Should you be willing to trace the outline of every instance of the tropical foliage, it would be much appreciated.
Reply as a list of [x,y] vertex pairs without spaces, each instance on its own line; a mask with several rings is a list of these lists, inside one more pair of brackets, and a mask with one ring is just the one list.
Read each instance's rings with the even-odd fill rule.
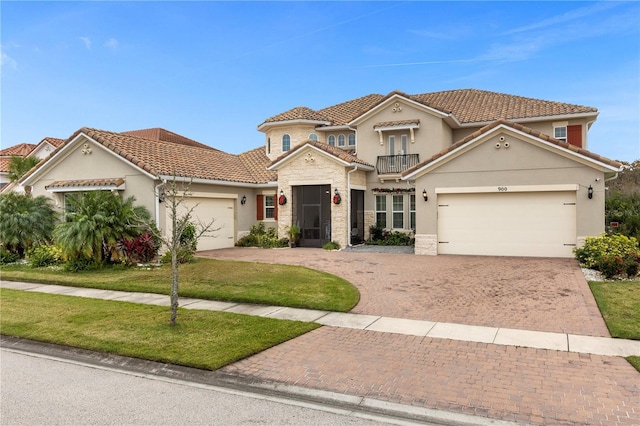
[[118,260],[120,256],[118,246],[122,239],[132,239],[149,230],[150,215],[147,209],[141,206],[135,206],[135,197],[122,198],[119,194],[106,191],[92,191],[85,193],[72,194],[65,199],[66,203],[65,220],[56,226],[54,233],[55,242],[62,248],[66,258],[70,261],[84,263],[89,261],[98,267],[105,261]]
[[0,244],[9,252],[21,258],[31,247],[51,242],[53,229],[55,225],[56,215],[49,199],[43,196],[35,197],[9,192],[0,194]]
[[32,168],[39,163],[40,159],[36,157],[30,157],[12,156],[9,161],[8,168],[8,177],[11,182],[17,181],[23,176]]
[[583,247],[574,249],[575,254],[577,259],[583,267],[594,269],[599,271],[607,278],[612,278],[616,276],[624,274],[631,278],[636,276],[640,267],[640,250],[638,242],[635,238],[617,234],[612,235],[604,235],[597,237],[587,237]]
[[[624,167],[617,178],[607,183],[608,188],[607,195],[605,202],[605,222],[610,233],[617,233],[638,239],[640,239],[640,159],[630,163],[623,163]],[[612,223],[617,223],[616,227],[611,226]]]

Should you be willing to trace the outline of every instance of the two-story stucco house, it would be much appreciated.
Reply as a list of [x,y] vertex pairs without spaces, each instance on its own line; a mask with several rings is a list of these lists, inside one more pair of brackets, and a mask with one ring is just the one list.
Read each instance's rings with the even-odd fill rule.
[[317,247],[334,240],[344,247],[368,239],[369,227],[378,223],[391,230],[416,233],[416,254],[462,254],[571,257],[573,247],[604,231],[604,201],[605,181],[616,176],[621,164],[588,152],[588,131],[599,113],[595,108],[470,89],[411,95],[397,91],[384,95],[373,94],[317,110],[300,106],[266,119],[257,129],[265,134],[265,146],[234,156],[159,128],[118,133],[81,128],[19,182],[36,195],[50,195],[62,210],[66,192],[107,189],[134,196],[153,213],[161,230],[167,225],[162,192],[167,179],[191,181],[191,202],[200,221],[215,218],[220,230],[217,236],[200,242],[199,249],[230,247],[254,224],[261,221],[277,228],[281,235],[294,222],[302,229],[300,245]]

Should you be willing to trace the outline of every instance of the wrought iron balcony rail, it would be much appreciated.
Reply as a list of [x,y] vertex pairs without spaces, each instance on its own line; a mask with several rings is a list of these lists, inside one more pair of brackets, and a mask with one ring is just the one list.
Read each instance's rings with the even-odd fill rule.
[[377,159],[376,169],[378,174],[395,174],[400,173],[418,164],[419,162],[419,154],[406,154],[404,155],[400,155],[378,156]]

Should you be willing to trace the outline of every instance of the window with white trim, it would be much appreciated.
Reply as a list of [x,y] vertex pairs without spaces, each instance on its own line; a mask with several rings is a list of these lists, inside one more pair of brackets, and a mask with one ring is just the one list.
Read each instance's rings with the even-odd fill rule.
[[402,167],[406,167],[407,163],[407,159],[406,154],[408,154],[408,136],[406,135],[401,135],[400,152],[401,155],[403,155],[402,160]]
[[376,195],[375,200],[375,212],[376,224],[386,228],[387,226],[387,215],[386,202],[387,198],[386,195]]
[[391,167],[395,167],[395,154],[396,156],[395,147],[396,147],[395,142],[395,136],[393,135],[389,135],[388,138],[388,148],[390,157],[389,158],[389,166]]
[[404,202],[405,198],[404,195],[392,195],[392,227],[395,229],[404,229]]
[[328,140],[328,144],[331,146],[335,146],[335,136],[333,135],[329,135]]
[[311,133],[310,135],[309,133],[308,139],[315,141],[318,141],[318,137],[317,134],[313,133]]
[[559,127],[554,127],[554,138],[565,142],[567,141],[567,127],[565,126],[557,126]]
[[286,134],[282,136],[282,152],[286,152],[290,150],[291,148],[291,140],[290,135]]
[[416,195],[414,194],[410,194],[409,197],[409,206],[410,224],[409,228],[415,231],[416,227]]
[[267,219],[274,219],[275,217],[275,195],[265,195],[264,198],[264,218]]
[[345,142],[346,142],[344,134],[340,134],[338,137],[338,146],[343,147],[345,146]]
[[348,136],[348,145],[351,146],[355,146],[355,133],[350,133]]

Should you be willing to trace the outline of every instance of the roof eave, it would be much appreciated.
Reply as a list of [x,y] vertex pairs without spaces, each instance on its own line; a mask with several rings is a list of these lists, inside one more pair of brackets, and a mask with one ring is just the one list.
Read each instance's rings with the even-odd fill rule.
[[161,175],[157,178],[165,182],[176,180],[176,182],[185,182],[203,184],[250,188],[260,188],[264,187],[277,186],[277,182],[251,182],[229,181],[216,179],[194,178],[183,176]]
[[[527,123],[545,121],[556,121],[580,118],[597,118],[599,111],[589,112],[556,115],[542,116],[519,118],[509,118],[508,121],[516,123]],[[497,121],[493,120],[478,122],[467,122],[463,123],[456,120],[460,128],[471,127],[483,127]]]
[[263,131],[273,127],[289,125],[310,124],[317,126],[322,125],[330,125],[332,122],[321,120],[299,119],[295,119],[291,120],[285,120],[269,122],[264,122],[257,127],[258,131]]

